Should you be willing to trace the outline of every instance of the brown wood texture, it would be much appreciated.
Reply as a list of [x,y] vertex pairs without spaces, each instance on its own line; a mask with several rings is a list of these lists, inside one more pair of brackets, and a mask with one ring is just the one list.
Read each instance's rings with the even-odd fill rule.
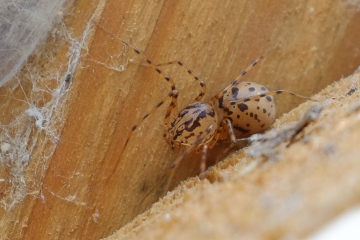
[[[41,182],[42,198],[30,195],[9,212],[1,211],[1,235],[11,239],[25,237],[29,239],[63,238],[72,239],[96,239],[107,236],[150,207],[157,199],[184,179],[199,174],[199,155],[193,154],[185,159],[175,172],[169,172],[168,166],[182,150],[172,150],[162,136],[163,132],[162,126],[166,107],[162,107],[153,114],[132,134],[128,146],[124,149],[126,139],[130,136],[131,128],[137,122],[170,91],[169,85],[152,69],[144,65],[144,61],[111,34],[136,46],[153,62],[158,63],[181,59],[206,82],[208,89],[206,100],[228,84],[254,59],[265,54],[265,58],[244,78],[261,83],[273,90],[281,88],[309,96],[344,75],[350,74],[360,63],[359,46],[360,32],[358,7],[342,1],[293,1],[283,0],[274,2],[252,1],[146,1],[90,1],[80,0],[68,5],[64,22],[72,37],[79,39],[94,12],[96,13],[81,61],[72,79],[73,84],[64,114],[65,124],[61,128],[61,136],[53,157],[44,164],[39,158],[47,145],[42,145],[34,153],[29,169],[45,169],[42,177],[37,178],[35,170],[25,180],[30,178]],[[180,92],[179,104],[183,107],[192,101],[201,88],[178,66],[169,66],[162,69],[174,79]],[[279,115],[296,106],[301,100],[287,96],[280,96],[277,100]],[[56,70],[58,66],[66,65],[68,46],[59,46],[56,62],[47,71]],[[126,69],[122,72],[111,69],[126,64]],[[10,111],[4,109],[4,119],[11,118]],[[24,83],[24,89],[28,94],[32,89]]]
[[[360,201],[359,174],[360,168],[358,143],[360,139],[359,110],[360,104],[360,70],[353,75],[341,80],[321,91],[316,97],[327,100],[317,103],[307,102],[278,119],[273,130],[265,134],[262,141],[256,142],[230,156],[218,165],[208,171],[207,176],[213,183],[195,178],[190,178],[155,204],[146,212],[140,215],[107,239],[276,239],[329,239],[329,234],[320,238],[307,238],[319,232],[324,233],[323,228],[333,231],[330,238],[352,239],[356,237],[353,226],[357,226],[358,216],[354,217]],[[344,214],[352,211],[352,221],[342,221],[342,229],[329,224]],[[299,133],[289,140],[283,138],[290,134],[294,122],[302,122]],[[303,116],[310,111],[314,120],[303,121]],[[255,156],[261,151],[263,155]]]

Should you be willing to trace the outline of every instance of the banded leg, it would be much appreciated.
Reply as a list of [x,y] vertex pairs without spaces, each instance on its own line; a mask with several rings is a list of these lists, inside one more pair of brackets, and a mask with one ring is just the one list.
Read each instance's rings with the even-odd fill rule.
[[[164,131],[163,136],[169,144],[173,147],[174,147],[174,143],[168,138],[166,137],[169,126],[169,125],[173,119],[175,119],[179,111],[178,110],[177,97],[178,99],[178,92],[179,91],[175,90],[176,92],[174,93],[173,94],[171,102],[169,106],[165,115],[164,122]],[[172,91],[173,92],[174,92],[174,90]]]
[[196,97],[194,101],[201,101],[205,94],[207,90],[207,88],[205,82],[198,77],[198,76],[194,74],[192,70],[184,64],[184,62],[180,60],[175,60],[177,61],[171,61],[166,63],[156,64],[157,67],[161,66],[172,65],[172,64],[176,64],[184,69],[189,75],[193,77],[195,81],[199,82],[201,89],[201,90],[200,94]]
[[319,100],[314,99],[298,94],[286,90],[278,89],[280,90],[272,91],[271,91],[254,96],[248,98],[242,99],[234,100],[227,102],[223,103],[223,105],[227,107],[228,106],[246,102],[251,101],[255,101],[261,98],[265,97],[268,101],[272,101],[273,100],[269,97],[272,96],[284,93],[300,98],[301,98],[317,102]]
[[[225,149],[224,152],[225,153],[226,153],[231,149],[235,146],[234,145],[240,141],[243,141],[248,139],[246,138],[238,138],[237,140],[236,136],[231,120],[227,118],[226,118],[222,120],[217,130],[217,132],[216,134],[210,143],[208,144],[211,149],[216,143],[219,139],[220,136],[223,132],[225,128],[225,124],[227,127],[227,135],[229,135],[231,142],[230,146]],[[224,137],[223,139],[225,139]]]
[[240,75],[233,80],[232,81],[228,86],[224,88],[217,94],[210,99],[209,102],[210,105],[215,106],[218,99],[222,98],[227,92],[230,88],[234,86],[238,83],[242,76],[246,75],[246,73],[252,69],[262,58],[263,60],[263,56],[260,57],[252,62],[246,69],[242,71]]
[[151,111],[144,115],[140,122],[132,127],[132,130],[128,139],[127,139],[124,148],[127,144],[132,134],[136,129],[140,123],[144,120],[163,104],[166,101],[170,98],[172,99],[171,103],[168,108],[166,114],[164,121],[164,125],[167,126],[170,122],[172,118],[178,114],[178,103],[177,105],[178,90],[177,90],[174,82],[170,76],[164,74],[162,70],[159,67],[152,63],[152,61],[145,56],[141,51],[134,46],[123,40],[119,38],[110,32],[103,28],[104,27],[99,26],[102,30],[106,32],[115,39],[121,42],[132,49],[138,55],[144,59],[150,67],[151,67],[158,73],[170,84],[171,88],[171,92],[151,110]]
[[[199,145],[202,141],[210,132],[214,126],[212,125],[211,125],[207,127],[207,128],[196,140],[193,144],[186,149],[182,154],[177,157],[175,161],[170,164],[170,168],[173,168],[178,166],[183,158],[191,152],[196,148],[200,146]],[[206,153],[208,148],[207,143],[204,143],[202,146],[201,145],[203,154],[201,162],[202,161],[206,161]],[[200,167],[203,168],[204,165],[202,163]],[[206,147],[203,146],[206,145]],[[205,155],[204,152],[204,150],[205,151]],[[204,149],[202,148],[205,148],[205,150]]]
[[236,136],[232,123],[230,119],[224,119],[223,121],[226,125],[227,126],[228,134],[230,138],[231,142],[229,146],[227,146],[227,147],[223,152],[224,155],[228,154],[234,147],[236,144],[237,143],[241,141],[246,141],[249,139],[247,138],[236,138]]
[[176,111],[177,107],[177,103],[178,91],[176,90],[172,90],[167,96],[152,108],[149,112],[144,115],[140,121],[131,128],[131,132],[125,143],[124,148],[126,147],[130,139],[132,134],[144,120],[160,107],[167,101],[170,99],[171,99],[171,103],[168,108],[166,116],[164,120],[164,124],[167,126],[168,123],[169,125],[171,114],[175,108]]
[[175,84],[171,77],[163,73],[163,72],[160,68],[153,64],[151,60],[146,57],[141,51],[134,46],[127,42],[119,38],[112,33],[103,28],[104,27],[99,26],[99,28],[100,28],[115,39],[121,42],[132,49],[133,49],[134,52],[145,60],[150,67],[151,67],[157,72],[170,84],[171,88],[171,90],[176,90]]

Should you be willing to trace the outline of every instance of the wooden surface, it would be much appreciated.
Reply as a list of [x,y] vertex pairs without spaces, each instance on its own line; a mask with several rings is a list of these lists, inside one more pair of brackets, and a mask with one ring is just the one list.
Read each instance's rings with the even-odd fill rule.
[[[161,196],[176,185],[179,181],[198,174],[199,167],[198,156],[194,154],[185,159],[175,173],[169,171],[168,166],[182,150],[171,150],[162,137],[162,125],[166,108],[161,108],[148,118],[132,136],[125,150],[124,145],[132,126],[170,91],[170,87],[155,71],[144,65],[144,61],[111,35],[115,35],[141,49],[148,58],[157,63],[181,59],[206,81],[208,88],[207,99],[222,89],[257,57],[265,54],[265,59],[245,78],[264,84],[270,89],[285,89],[309,96],[342,76],[350,74],[360,63],[359,46],[360,32],[358,7],[336,0],[330,4],[326,1],[278,1],[274,3],[255,1],[233,1],[225,4],[221,1],[147,1],[91,1],[79,0],[68,6],[64,22],[72,38],[79,39],[93,15],[93,23],[83,50],[82,59],[72,79],[73,84],[66,103],[67,107],[62,114],[64,125],[59,125],[60,139],[53,156],[45,163],[41,161],[41,155],[46,149],[46,144],[41,144],[32,155],[32,159],[25,179],[40,182],[41,189],[36,189],[42,195],[31,194],[9,212],[1,211],[1,235],[11,239],[25,237],[31,239],[60,238],[77,239],[106,237],[144,211]],[[175,66],[163,68],[174,79],[180,91],[180,107],[190,103],[200,89],[184,71]],[[39,68],[46,67],[46,72],[55,71],[60,67],[67,64],[66,54],[69,46],[59,44],[56,56],[57,61],[49,65],[41,64]],[[279,115],[293,108],[301,100],[280,95],[277,100]],[[2,106],[3,119],[12,119],[14,106],[10,103]],[[31,86],[25,82],[21,84],[28,95],[31,91]],[[122,72],[112,69],[126,64],[126,69]],[[6,93],[3,102],[7,100],[9,85],[1,89]],[[2,179],[7,179],[8,168],[4,167]],[[10,185],[6,181],[1,183],[5,192]],[[14,92],[19,99],[22,91],[17,87]]]
[[[359,175],[360,168],[358,143],[360,139],[359,111],[360,103],[360,85],[360,72],[342,80],[320,92],[315,98],[328,100],[315,104],[308,101],[276,121],[277,127],[267,134],[263,140],[252,144],[226,159],[207,173],[207,178],[217,182],[201,181],[197,178],[191,178],[169,193],[148,211],[140,215],[106,240],[123,239],[284,239],[306,239],[323,228],[344,213],[354,210],[359,207],[360,198]],[[333,225],[330,230],[339,233],[321,239],[337,238],[346,239],[358,239],[351,226],[358,226],[358,217],[342,223],[346,226],[341,233]],[[307,122],[307,126],[300,128],[300,132],[287,141],[283,137],[291,134],[293,123],[299,121],[312,108],[311,116],[316,119]],[[258,156],[260,150],[263,155]]]

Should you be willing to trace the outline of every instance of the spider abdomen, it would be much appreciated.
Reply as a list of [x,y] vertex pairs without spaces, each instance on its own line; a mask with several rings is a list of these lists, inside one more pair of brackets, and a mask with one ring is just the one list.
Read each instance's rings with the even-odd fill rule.
[[222,100],[223,103],[238,100],[245,100],[228,106],[225,110],[225,117],[229,119],[232,123],[235,134],[237,138],[244,138],[256,133],[259,133],[269,129],[275,120],[276,114],[276,107],[272,96],[267,96],[247,101],[246,99],[257,96],[263,95],[269,92],[265,86],[257,83],[246,81],[242,81],[230,89],[224,96]]

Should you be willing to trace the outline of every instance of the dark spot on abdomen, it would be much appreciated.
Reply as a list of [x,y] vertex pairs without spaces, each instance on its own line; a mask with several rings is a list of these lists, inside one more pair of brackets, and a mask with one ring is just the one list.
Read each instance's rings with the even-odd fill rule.
[[248,110],[248,106],[246,104],[242,103],[240,104],[238,104],[238,106],[239,110],[243,112],[247,110]]
[[238,94],[239,88],[233,87],[235,88],[232,88],[231,92],[232,90],[232,96],[235,100]]

